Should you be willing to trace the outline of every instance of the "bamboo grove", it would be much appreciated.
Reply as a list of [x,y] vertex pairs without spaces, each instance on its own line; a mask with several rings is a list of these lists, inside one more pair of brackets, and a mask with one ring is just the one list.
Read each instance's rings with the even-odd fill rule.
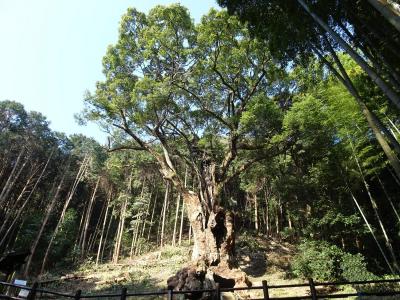
[[[399,57],[390,47],[400,47],[397,28],[376,12],[366,17],[365,11],[375,9],[365,3],[353,10],[344,5],[331,10],[335,13],[330,17],[317,0],[310,9],[304,0],[297,2],[318,14],[336,24],[333,32],[325,33],[310,20],[293,38],[285,29],[281,40],[277,40],[276,24],[290,19],[290,13],[260,29],[259,24],[242,23],[257,11],[273,14],[271,6],[241,7],[239,1],[221,1],[235,17],[224,11],[212,10],[196,25],[182,5],[157,6],[146,15],[130,8],[122,18],[118,43],[109,47],[103,61],[105,80],[97,83],[95,91],[85,96],[86,109],[79,117],[81,122],[96,121],[110,134],[108,145],[101,145],[94,140],[80,135],[69,136],[50,130],[48,120],[38,112],[27,112],[19,102],[5,100],[0,103],[0,253],[29,250],[31,254],[22,271],[26,275],[34,276],[60,268],[70,268],[86,261],[96,264],[108,261],[116,263],[123,258],[136,256],[158,246],[199,243],[200,227],[223,213],[224,221],[229,218],[228,211],[234,214],[235,235],[255,235],[286,240],[293,243],[318,242],[334,245],[346,253],[362,255],[370,271],[376,274],[399,274],[400,221],[399,116]],[[393,40],[369,28],[374,20],[364,20],[368,17],[378,19],[393,33]],[[293,12],[292,2],[281,1],[283,11]],[[210,264],[217,260],[211,255],[207,257]],[[340,41],[353,46],[348,50]],[[367,65],[360,63],[359,56]]]

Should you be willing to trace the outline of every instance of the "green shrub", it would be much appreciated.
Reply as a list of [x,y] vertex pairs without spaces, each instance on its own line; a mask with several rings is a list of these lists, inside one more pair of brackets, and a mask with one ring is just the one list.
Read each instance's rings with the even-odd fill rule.
[[376,276],[368,271],[366,263],[363,256],[360,254],[352,254],[345,252],[336,246],[324,241],[305,241],[300,244],[298,256],[296,255],[292,264],[292,271],[295,276],[306,278],[312,278],[319,281],[331,281],[342,280],[351,281],[376,279]]
[[367,265],[362,255],[358,253],[358,254],[343,253],[340,265],[340,268],[342,272],[342,278],[348,281],[375,280],[379,278],[367,270]]
[[338,247],[322,241],[305,241],[299,247],[299,254],[294,259],[292,266],[293,274],[299,277],[310,278],[320,281],[332,281],[336,279],[340,276],[340,260],[342,252]]

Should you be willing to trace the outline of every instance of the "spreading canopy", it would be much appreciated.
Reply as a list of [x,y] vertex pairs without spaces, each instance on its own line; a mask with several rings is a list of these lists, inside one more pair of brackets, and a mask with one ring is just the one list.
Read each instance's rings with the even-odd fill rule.
[[[96,91],[86,97],[85,117],[103,122],[106,126],[116,128],[123,133],[123,138],[115,139],[113,146],[117,149],[122,148],[148,151],[155,157],[164,176],[173,181],[178,188],[184,187],[178,171],[183,160],[198,177],[199,190],[204,192],[203,198],[209,203],[214,202],[223,184],[256,161],[265,158],[267,146],[279,152],[279,147],[270,145],[271,137],[280,130],[281,111],[273,98],[281,92],[281,81],[277,80],[284,75],[284,67],[274,63],[268,51],[266,42],[252,38],[236,17],[230,17],[226,12],[213,10],[201,20],[200,24],[195,25],[184,7],[176,4],[167,7],[157,6],[146,15],[130,8],[122,18],[118,43],[109,47],[103,61],[105,80],[97,83]],[[246,151],[258,151],[247,160]],[[239,167],[233,163],[239,158],[241,162]],[[257,123],[254,119],[261,119],[263,123]]]

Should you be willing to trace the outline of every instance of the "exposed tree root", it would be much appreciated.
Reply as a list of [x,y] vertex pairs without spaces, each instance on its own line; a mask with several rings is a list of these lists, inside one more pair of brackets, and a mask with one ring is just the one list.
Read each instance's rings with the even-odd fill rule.
[[[217,266],[204,267],[204,264],[199,263],[195,263],[178,271],[174,276],[170,277],[167,281],[168,288],[177,291],[194,291],[185,295],[185,299],[212,299],[214,295],[210,293],[194,292],[197,290],[202,290],[215,289],[218,282],[220,288],[247,287],[251,287],[252,284],[245,273],[239,269],[231,269],[226,265],[221,264]],[[241,298],[246,298],[246,291],[238,293]]]

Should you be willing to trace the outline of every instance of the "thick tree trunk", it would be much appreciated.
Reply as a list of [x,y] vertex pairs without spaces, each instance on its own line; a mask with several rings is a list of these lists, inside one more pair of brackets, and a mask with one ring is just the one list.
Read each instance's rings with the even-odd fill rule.
[[226,212],[221,208],[219,208],[211,212],[207,215],[202,210],[199,197],[192,192],[188,191],[182,194],[188,213],[189,220],[192,227],[194,246],[193,245],[192,259],[196,261],[203,261],[208,266],[223,264],[230,266],[234,263],[234,250],[235,242],[234,217],[232,213]]

